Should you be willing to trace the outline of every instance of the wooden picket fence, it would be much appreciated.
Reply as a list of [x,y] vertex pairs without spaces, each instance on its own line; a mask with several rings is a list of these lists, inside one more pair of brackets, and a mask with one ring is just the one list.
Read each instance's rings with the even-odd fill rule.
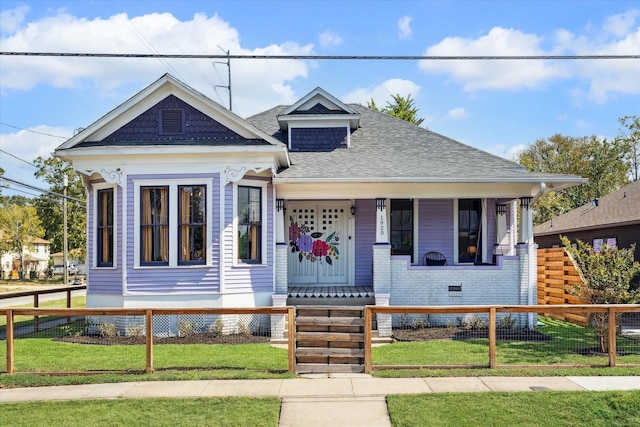
[[[548,248],[546,249],[538,249],[537,254],[537,301],[539,305],[584,304],[586,301],[578,295],[572,292],[573,287],[584,284],[584,280],[577,268],[576,264],[564,248]],[[562,320],[570,321],[580,325],[586,325],[589,317],[576,314],[566,314],[560,315],[552,313],[543,313],[546,315]]]

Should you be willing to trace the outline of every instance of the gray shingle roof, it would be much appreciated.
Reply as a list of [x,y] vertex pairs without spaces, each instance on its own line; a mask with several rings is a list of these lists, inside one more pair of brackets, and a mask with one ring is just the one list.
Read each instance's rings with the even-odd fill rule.
[[640,224],[640,181],[636,181],[599,199],[597,207],[592,203],[586,204],[535,227],[534,234],[539,236],[574,231],[591,228],[601,228],[611,226]]
[[[340,179],[352,181],[378,179],[383,180],[436,182],[447,181],[455,182],[476,181],[537,181],[556,180],[563,181],[567,178],[556,175],[532,174],[519,164],[469,146],[426,129],[414,125],[381,112],[377,112],[357,104],[349,104],[360,116],[360,127],[351,133],[351,148],[342,148],[327,152],[290,152],[291,167],[278,173],[278,178],[295,180],[300,179]],[[279,129],[276,117],[289,106],[278,106],[247,119],[250,123],[286,144],[286,134]]]

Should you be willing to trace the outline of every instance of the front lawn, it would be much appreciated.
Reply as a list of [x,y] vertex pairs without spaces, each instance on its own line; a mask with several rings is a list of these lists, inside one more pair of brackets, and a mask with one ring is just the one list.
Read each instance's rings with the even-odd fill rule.
[[2,424],[6,426],[36,427],[49,426],[64,426],[68,427],[93,425],[112,426],[230,426],[239,427],[246,426],[257,427],[266,426],[273,427],[278,425],[280,402],[279,398],[233,398],[146,399],[53,401],[2,404]]
[[594,392],[566,392],[544,391],[539,392],[505,393],[494,392],[486,393],[443,393],[423,395],[396,395],[387,397],[388,409],[393,427],[406,427],[417,426],[424,427],[469,426],[518,427],[535,426],[595,426],[622,427],[640,425],[640,391]]
[[[513,338],[509,337],[510,330],[500,331],[496,346],[497,364],[505,366],[514,365],[607,365],[609,356],[599,350],[597,337],[589,327],[583,327],[567,322],[540,316],[541,324],[528,339],[522,339],[521,332],[513,331]],[[481,336],[486,334],[486,330],[470,330],[468,334],[458,334],[449,339],[435,339],[403,342],[372,348],[372,362],[375,370],[376,365],[435,366],[440,365],[473,365],[488,366],[489,362],[488,339]],[[640,364],[640,339],[619,336],[617,340],[618,355],[617,364]],[[416,336],[425,335],[418,332]]]

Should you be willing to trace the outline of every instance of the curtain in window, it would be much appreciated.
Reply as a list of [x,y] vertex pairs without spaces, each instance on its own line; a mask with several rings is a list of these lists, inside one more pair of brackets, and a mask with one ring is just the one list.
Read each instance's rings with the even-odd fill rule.
[[142,242],[142,262],[168,262],[168,188],[164,187],[144,187],[142,190],[141,224]]
[[238,210],[238,258],[245,262],[261,262],[261,205],[262,189],[255,187],[238,187],[238,198],[237,202]]
[[180,257],[181,261],[188,261],[193,259],[190,226],[192,214],[192,187],[181,187],[180,192],[180,221],[181,225],[180,230],[180,243],[181,241]]
[[98,207],[98,223],[97,227],[98,237],[98,253],[97,257],[99,266],[113,266],[113,260],[113,189],[99,190],[97,199]]

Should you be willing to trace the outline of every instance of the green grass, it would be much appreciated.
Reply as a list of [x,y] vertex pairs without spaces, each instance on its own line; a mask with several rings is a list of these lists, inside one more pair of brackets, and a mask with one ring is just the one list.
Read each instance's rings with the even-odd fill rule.
[[440,427],[453,426],[485,426],[490,425],[495,427],[528,426],[606,426],[610,427],[640,425],[640,391],[602,392],[564,392],[546,391],[544,392],[509,393],[447,393],[423,395],[397,395],[386,397],[392,425],[396,427],[419,426],[423,427],[436,426]]
[[15,403],[2,405],[2,425],[7,426],[64,426],[68,427],[93,425],[112,426],[228,426],[236,427],[247,426],[277,426],[280,408],[280,400],[275,398],[190,398],[188,399],[137,399],[115,400],[87,400]]
[[[571,323],[547,318],[539,317],[544,324],[535,329],[552,339],[545,341],[515,341],[497,340],[497,365],[608,365],[608,357],[602,355],[580,354],[579,350],[588,349],[598,349],[598,338],[590,328],[578,326]],[[400,342],[372,349],[372,362],[374,366],[379,365],[410,365],[417,366],[440,365],[489,365],[488,339],[469,339],[467,340],[451,340]],[[628,354],[617,356],[617,364],[640,364],[640,341],[618,336],[617,343],[618,349],[624,349]]]

